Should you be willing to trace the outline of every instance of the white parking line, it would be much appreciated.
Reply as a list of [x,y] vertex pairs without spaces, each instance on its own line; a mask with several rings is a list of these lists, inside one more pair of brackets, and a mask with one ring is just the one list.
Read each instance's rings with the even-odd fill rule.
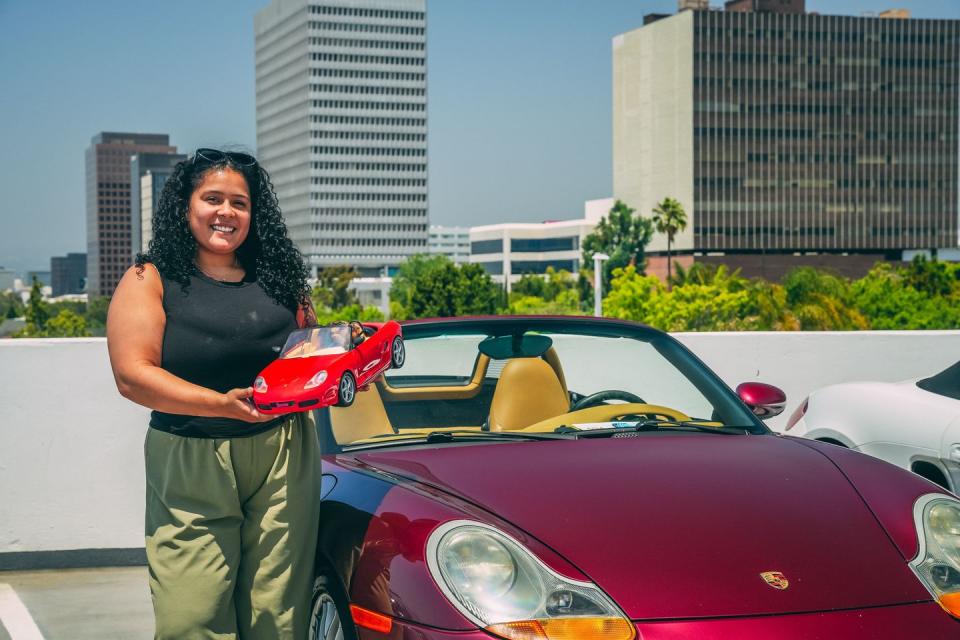
[[29,612],[12,587],[8,584],[0,583],[0,622],[7,631],[12,640],[44,640],[43,636],[34,621]]

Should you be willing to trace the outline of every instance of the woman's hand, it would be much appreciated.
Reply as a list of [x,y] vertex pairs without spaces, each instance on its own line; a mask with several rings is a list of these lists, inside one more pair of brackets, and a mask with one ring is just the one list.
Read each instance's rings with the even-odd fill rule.
[[251,400],[253,393],[253,387],[240,388],[233,389],[224,394],[223,415],[225,417],[237,419],[252,423],[265,422],[276,417],[268,414],[263,414],[257,411]]

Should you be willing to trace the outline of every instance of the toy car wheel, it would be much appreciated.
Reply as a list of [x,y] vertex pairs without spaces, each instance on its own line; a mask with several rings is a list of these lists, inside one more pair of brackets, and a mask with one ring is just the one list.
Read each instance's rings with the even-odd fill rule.
[[354,377],[349,371],[345,371],[341,377],[338,389],[338,406],[347,407],[353,403],[356,393],[356,385]]
[[398,368],[402,367],[405,361],[405,347],[401,337],[395,337],[392,344],[392,349],[391,353],[392,365],[393,368]]
[[313,590],[313,602],[309,627],[309,640],[356,640],[357,634],[353,624],[345,598],[338,582],[326,575],[319,575],[315,580]]

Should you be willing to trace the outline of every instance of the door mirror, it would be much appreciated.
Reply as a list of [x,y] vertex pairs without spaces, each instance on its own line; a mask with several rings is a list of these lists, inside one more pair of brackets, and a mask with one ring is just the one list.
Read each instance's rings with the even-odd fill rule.
[[750,409],[755,415],[764,420],[774,417],[782,413],[785,409],[786,397],[783,391],[774,386],[758,382],[747,382],[737,386],[736,391],[738,396]]

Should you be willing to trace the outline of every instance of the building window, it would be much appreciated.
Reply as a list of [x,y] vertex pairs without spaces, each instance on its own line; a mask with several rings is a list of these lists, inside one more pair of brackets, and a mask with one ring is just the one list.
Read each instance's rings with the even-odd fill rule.
[[493,240],[483,240],[471,242],[471,252],[474,254],[480,254],[503,253],[503,239],[495,239]]
[[573,250],[577,249],[578,237],[559,237],[557,238],[521,239],[511,239],[511,251],[516,252],[544,252]]

